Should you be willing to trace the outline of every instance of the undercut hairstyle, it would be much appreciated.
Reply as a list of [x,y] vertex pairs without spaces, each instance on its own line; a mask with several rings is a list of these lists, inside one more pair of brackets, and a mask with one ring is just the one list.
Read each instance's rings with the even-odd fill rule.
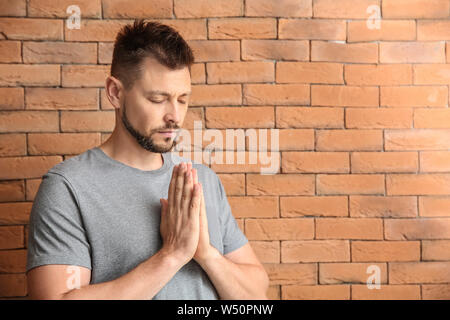
[[117,35],[114,46],[111,68],[111,75],[120,80],[127,91],[132,87],[135,81],[141,77],[143,61],[146,57],[153,57],[161,64],[173,70],[182,68],[187,66],[191,72],[191,66],[194,62],[194,55],[191,49],[187,43],[176,30],[171,27],[158,22],[146,22],[142,19],[136,19],[133,24],[129,24],[123,27]]

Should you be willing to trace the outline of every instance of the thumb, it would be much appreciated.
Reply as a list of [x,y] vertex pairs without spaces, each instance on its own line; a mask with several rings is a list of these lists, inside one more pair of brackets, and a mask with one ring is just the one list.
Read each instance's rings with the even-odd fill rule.
[[160,198],[161,210],[162,212],[166,212],[167,208],[167,204],[168,204],[166,199]]

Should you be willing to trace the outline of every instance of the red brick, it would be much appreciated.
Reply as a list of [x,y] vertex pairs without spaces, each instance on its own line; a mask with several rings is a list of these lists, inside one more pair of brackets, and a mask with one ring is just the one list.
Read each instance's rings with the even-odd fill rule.
[[424,196],[420,196],[418,204],[419,204],[419,212],[420,216],[425,217],[450,217],[450,197],[438,197]]
[[188,18],[211,17],[219,17],[238,16],[242,16],[244,12],[243,1],[241,0],[174,0],[174,11],[177,18]]
[[245,175],[243,174],[218,174],[218,176],[224,186],[226,193],[228,196],[233,195],[245,195]]
[[11,225],[24,224],[28,224],[29,220],[29,216],[31,211],[32,206],[32,202],[11,202],[9,203],[0,203],[0,225]]
[[2,16],[25,16],[26,14],[26,0],[5,0],[0,2],[0,11],[2,14]]
[[383,223],[382,219],[370,218],[320,218],[316,220],[316,232],[315,239],[354,239],[375,240],[379,240],[383,239]]
[[421,300],[421,289],[419,285],[380,285],[380,289],[370,289],[365,285],[352,285],[352,300]]
[[450,240],[422,240],[422,260],[450,260]]
[[450,267],[450,262],[395,262],[389,264],[389,284],[412,284],[435,283],[450,282],[450,273],[447,271]]
[[419,21],[417,28],[417,36],[418,40],[423,41],[430,41],[434,40],[437,41],[446,40],[450,40],[450,21],[444,20],[437,20],[435,21]]
[[417,198],[412,196],[409,197],[405,196],[397,196],[399,197],[391,196],[388,197],[384,196],[363,196],[355,195],[350,197],[350,217],[392,217],[396,218],[407,217],[416,217],[418,212],[417,205]]
[[420,153],[420,172],[446,172],[450,171],[450,151],[425,151]]
[[405,151],[409,150],[413,151],[422,150],[440,150],[444,149],[446,150],[450,148],[450,130],[446,129],[418,129],[410,130],[404,129],[406,130],[385,130],[385,151],[400,150]]
[[209,39],[275,39],[277,36],[277,23],[276,19],[270,18],[228,18],[224,19],[210,19],[208,23],[208,31]]
[[0,249],[11,249],[22,248],[24,245],[24,227],[22,226],[0,226]]
[[303,84],[244,84],[243,95],[244,93],[244,104],[249,105],[266,105],[270,104],[285,105],[297,104],[302,105],[310,104],[310,86]]
[[20,41],[11,41],[5,40],[7,41],[0,41],[0,63],[21,63],[22,61],[22,56],[21,45]]
[[184,118],[182,127],[185,129],[194,129],[194,122],[199,121],[200,121],[203,129],[205,126],[204,115],[203,108],[191,107],[189,107],[186,114],[185,118]]
[[450,285],[446,284],[439,285],[439,284],[434,285],[430,284],[431,285],[422,285],[422,299],[425,300],[436,300],[441,299],[446,300],[450,300]]
[[382,3],[383,18],[415,18],[419,19],[428,18],[444,18],[449,16],[449,11],[450,5],[447,0],[384,0]]
[[290,285],[288,286],[282,286],[282,300],[350,300],[350,285]]
[[319,151],[381,151],[383,147],[383,139],[381,130],[348,129],[346,130],[320,130],[316,131],[316,150]]
[[[158,19],[157,21],[164,24],[170,26],[179,32],[183,39],[188,40],[198,40],[207,39],[207,19]],[[153,21],[152,19],[148,20],[145,21]]]
[[413,128],[413,110],[410,108],[400,108],[396,109],[390,108],[349,108],[346,112],[346,118],[345,122],[347,128],[360,129],[384,129],[388,128],[392,129],[399,128]]
[[257,82],[274,82],[275,76],[274,77],[275,69],[273,62],[254,62],[231,62],[207,63],[206,67],[207,73],[207,82],[212,84],[221,83],[234,83]]
[[385,190],[384,181],[384,175],[378,174],[335,174],[331,175],[321,174],[317,176],[317,194],[337,194],[335,195],[343,194],[384,194]]
[[301,241],[285,241],[281,242],[281,259],[282,263],[329,262],[346,262],[350,261],[350,249],[348,240],[305,240]]
[[0,156],[17,156],[26,155],[26,134],[0,134]]
[[315,180],[313,175],[287,174],[267,175],[251,174],[247,174],[247,178],[246,182],[248,195],[313,195],[315,188]]
[[246,107],[242,108],[230,107],[215,107],[213,108],[206,108],[206,127],[211,128],[274,128],[274,111],[273,107]]
[[191,83],[194,84],[202,84],[206,83],[206,68],[204,63],[194,63],[191,67]]
[[446,195],[450,193],[450,174],[391,174],[386,176],[386,184],[388,195]]
[[279,128],[344,128],[344,108],[309,107],[307,107],[277,107],[276,112],[277,119],[276,126]]
[[381,106],[392,107],[448,107],[448,88],[445,86],[397,86],[395,87],[384,87],[380,88],[380,102]]
[[72,89],[66,88],[26,88],[26,109],[29,110],[94,110],[98,109],[99,102],[98,93],[98,89],[80,89],[76,88]]
[[42,179],[27,179],[26,182],[26,198],[25,200],[29,201],[33,201],[41,183]]
[[105,87],[106,78],[110,75],[110,67],[102,65],[62,65],[62,87]]
[[421,248],[420,241],[352,241],[351,245],[352,261],[365,262],[378,262],[419,261],[421,258]]
[[104,19],[125,18],[145,18],[149,17],[156,18],[172,18],[173,6],[172,0],[156,0],[150,2],[146,1],[134,1],[132,5],[127,1],[125,0],[102,0],[102,14]]
[[25,191],[24,184],[22,180],[18,180],[20,181],[0,181],[0,202],[2,202],[23,201],[25,196]]
[[115,115],[113,111],[62,111],[60,123],[61,127],[61,132],[99,132],[97,131],[106,132],[114,130],[115,120]]
[[96,146],[100,145],[100,133],[65,133],[43,134],[37,133],[28,135],[28,151],[30,155],[47,155],[78,154]]
[[256,241],[248,240],[257,257],[261,263],[280,263],[280,241]]
[[254,16],[259,17],[263,16],[280,17],[312,17],[312,0],[245,0],[245,16]]
[[344,86],[318,85],[312,85],[311,90],[311,105],[316,106],[328,106],[351,107],[379,107],[379,88],[375,87]]
[[268,291],[267,289],[266,296],[267,296],[269,300],[280,300],[281,298],[281,292],[280,294],[281,289],[279,285],[275,285],[277,286],[269,286]]
[[284,264],[273,264],[264,264],[264,267],[269,276],[271,285],[275,285],[308,284],[317,284],[317,268],[316,264],[298,264],[294,263]]
[[49,19],[38,19],[16,18],[0,18],[0,31],[6,36],[8,40],[63,40],[63,20]]
[[114,42],[117,34],[124,26],[133,22],[133,20],[107,20],[85,19],[81,19],[80,29],[68,29],[66,26],[64,33],[64,37],[65,41],[95,42],[104,42],[108,41],[110,42]]
[[348,42],[377,41],[412,41],[416,39],[416,22],[412,20],[376,20],[380,23],[380,28],[374,28],[368,24],[373,20],[367,20],[363,21],[348,21]]
[[60,65],[44,65],[42,64],[36,65],[6,64],[0,64],[0,86],[56,86],[60,85]]
[[446,85],[450,84],[450,64],[433,64],[429,65],[425,64],[419,64],[414,66],[414,84],[419,85],[440,85],[438,84]]
[[314,216],[330,216],[341,217],[348,216],[348,211],[347,196],[302,196],[300,197],[280,197],[280,209],[282,217]]
[[239,218],[273,218],[279,216],[278,199],[277,197],[269,196],[262,196],[240,197],[230,196],[228,200],[233,213],[234,217]]
[[192,93],[190,103],[191,106],[200,106],[207,105],[205,106],[224,105],[240,105],[242,100],[241,85],[235,84],[225,84],[221,85],[192,85]]
[[59,129],[59,124],[58,113],[53,111],[5,111],[0,113],[0,132],[41,132],[45,131],[50,132],[57,132]]
[[314,150],[314,129],[279,129],[279,151],[288,151],[309,150]]
[[19,274],[0,274],[0,297],[16,297],[25,296],[27,293],[27,279],[25,273]]
[[439,42],[382,42],[380,45],[380,62],[383,63],[445,63],[445,43]]
[[367,12],[367,8],[374,5],[379,6],[381,1],[377,0],[342,0],[338,1],[332,0],[314,0],[314,17],[319,18],[332,18],[355,19],[365,19],[369,17],[369,15]]
[[240,61],[240,42],[237,40],[192,40],[187,42],[194,53],[196,62],[205,62],[228,61]]
[[19,110],[24,109],[24,88],[0,88],[0,95],[2,98],[0,102],[0,110]]
[[319,284],[333,284],[356,283],[366,283],[371,273],[367,273],[367,269],[371,266],[377,266],[380,270],[380,282],[384,284],[387,283],[387,267],[385,263],[374,264],[364,263],[350,263],[319,263]]
[[446,239],[450,239],[450,219],[446,218],[434,218],[430,219],[426,218],[422,218],[418,219],[384,219],[385,233],[385,240],[419,240]]
[[[314,129],[274,129],[267,133],[263,131],[268,129],[257,129],[258,133],[255,137],[247,131],[246,140],[247,150],[252,151],[260,151],[264,150],[277,151],[286,151],[309,150],[314,150]],[[262,140],[263,137],[266,140]]]
[[355,152],[351,154],[352,173],[372,173],[395,172],[418,172],[418,157],[416,152]]
[[93,43],[49,42],[23,42],[23,57],[24,63],[46,63],[57,64],[61,63],[63,64],[76,63],[97,64],[97,44]]
[[322,41],[313,41],[311,43],[311,61],[326,61],[333,62],[356,63],[378,63],[378,43],[338,43]]
[[80,8],[81,18],[100,18],[102,9],[101,8],[101,0],[77,0],[75,4],[72,0],[28,0],[28,17],[38,17],[61,18],[66,18],[70,15],[67,12],[67,8],[71,5],[76,5]]
[[276,83],[313,83],[336,84],[344,84],[343,73],[343,65],[334,63],[321,63],[299,62],[278,62],[276,69]]
[[8,250],[6,251],[0,251],[0,272],[5,273],[18,273],[26,271],[26,250]]
[[244,39],[241,41],[242,45],[242,60],[286,60],[309,61],[309,41],[305,40],[248,40]]
[[345,66],[345,83],[348,85],[363,85],[367,86],[374,85],[386,86],[387,85],[403,85],[412,84],[413,78],[412,65],[362,65],[350,64]]
[[249,240],[291,240],[314,239],[314,219],[308,218],[292,218],[290,219],[247,219],[245,223],[245,229],[246,235]]
[[311,19],[279,19],[279,39],[292,39],[315,40],[337,40],[346,41],[346,30],[347,28],[345,20]]
[[414,128],[421,128],[442,129],[450,129],[450,110],[446,109],[414,109]]
[[283,173],[293,173],[297,172],[304,173],[348,173],[350,169],[349,160],[349,154],[346,152],[282,152],[282,169]]
[[10,179],[39,178],[47,172],[51,168],[55,165],[62,161],[62,158],[57,156],[51,156],[47,157],[16,157],[0,158],[0,179]]

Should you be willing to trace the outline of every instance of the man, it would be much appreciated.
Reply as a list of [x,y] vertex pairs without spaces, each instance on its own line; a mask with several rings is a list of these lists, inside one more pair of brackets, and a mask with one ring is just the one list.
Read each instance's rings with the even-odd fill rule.
[[233,217],[221,182],[216,174],[206,166],[188,161],[169,152],[175,146],[175,131],[181,127],[186,115],[191,88],[190,69],[194,59],[191,49],[176,31],[166,25],[138,20],[121,30],[116,39],[110,76],[106,79],[106,95],[116,111],[116,126],[110,138],[101,146],[90,149],[55,166],[44,175],[31,211],[27,263],[29,298],[41,299],[266,299],[268,277]]

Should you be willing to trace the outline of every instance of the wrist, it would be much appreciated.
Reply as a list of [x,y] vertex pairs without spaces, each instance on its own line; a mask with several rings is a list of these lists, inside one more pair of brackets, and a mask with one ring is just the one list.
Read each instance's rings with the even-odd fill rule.
[[210,245],[206,251],[201,256],[195,257],[194,258],[196,261],[198,263],[203,267],[212,263],[222,256],[221,254],[214,246]]
[[174,251],[171,251],[164,248],[161,248],[156,254],[159,258],[164,263],[169,267],[176,267],[180,268],[184,265],[189,261],[187,258],[180,254]]

